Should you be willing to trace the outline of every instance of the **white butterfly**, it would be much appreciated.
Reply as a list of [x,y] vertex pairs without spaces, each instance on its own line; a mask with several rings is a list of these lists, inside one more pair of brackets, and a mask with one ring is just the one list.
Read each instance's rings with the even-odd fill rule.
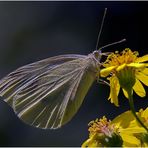
[[18,117],[27,123],[34,126],[42,128],[58,128],[69,121],[72,118],[79,108],[88,90],[92,84],[95,80],[99,73],[100,63],[101,54],[97,51],[92,52],[94,53],[87,55],[89,56],[72,54],[70,55],[62,55],[53,57],[40,61],[21,67],[9,74],[0,81],[0,96],[4,97],[4,101],[8,103],[14,110]]

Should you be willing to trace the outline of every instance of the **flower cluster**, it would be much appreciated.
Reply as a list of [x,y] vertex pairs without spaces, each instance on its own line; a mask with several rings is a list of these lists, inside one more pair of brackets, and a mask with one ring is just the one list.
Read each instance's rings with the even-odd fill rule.
[[120,89],[121,88],[125,97],[128,98],[130,110],[123,113],[112,120],[108,120],[105,116],[103,118],[92,121],[89,124],[89,137],[82,145],[82,147],[113,147],[111,146],[118,147],[131,147],[129,146],[136,147],[148,147],[148,106],[145,110],[141,109],[137,112],[135,111],[133,99],[133,92],[135,92],[138,96],[142,97],[146,97],[146,92],[142,84],[142,83],[148,86],[148,54],[141,57],[139,57],[139,53],[137,51],[133,52],[128,48],[127,48],[120,53],[118,52],[113,53],[108,56],[106,60],[103,64],[104,68],[101,69],[100,74],[101,77],[106,78],[110,85],[110,90],[109,99],[115,106],[119,106],[118,97]]
[[[139,147],[148,146],[148,134],[144,128],[139,125],[136,121],[134,117],[130,111],[126,111],[111,121],[107,121],[107,120],[106,116],[99,120],[99,119],[94,120],[96,121],[91,121],[89,124],[89,130],[88,128],[89,133],[89,137],[82,145],[82,147],[99,147],[105,146],[113,147],[111,146],[118,147],[116,146],[120,147],[122,146],[125,147],[131,147],[129,146],[136,147],[136,146]],[[141,109],[137,114],[140,118],[142,118],[145,124],[148,124],[148,108],[147,108],[144,110]]]

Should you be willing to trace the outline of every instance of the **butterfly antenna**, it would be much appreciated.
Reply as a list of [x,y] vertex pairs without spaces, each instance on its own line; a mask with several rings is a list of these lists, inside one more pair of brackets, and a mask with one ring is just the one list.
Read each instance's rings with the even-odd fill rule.
[[119,40],[119,41],[108,44],[99,48],[99,50],[102,50],[104,48],[117,44],[121,43],[126,41],[126,39],[121,39],[123,40]]
[[100,31],[99,31],[96,45],[96,51],[98,49],[98,45],[99,45],[100,38],[102,31],[104,23],[105,17],[107,12],[107,8],[105,8],[104,13],[101,24]]

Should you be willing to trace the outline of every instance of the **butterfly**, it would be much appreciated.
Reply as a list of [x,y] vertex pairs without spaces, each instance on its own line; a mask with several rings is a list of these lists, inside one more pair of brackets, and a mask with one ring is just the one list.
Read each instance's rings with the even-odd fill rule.
[[100,62],[99,64],[101,54],[97,51],[94,52],[88,55],[89,56],[75,54],[61,55],[45,59],[25,66],[19,68],[13,72],[9,74],[0,81],[0,94],[4,99],[14,110],[18,117],[27,123],[34,126],[41,128],[58,128],[69,121],[74,115],[77,111],[81,104],[88,90],[97,77],[97,74],[99,74]]
[[[69,54],[52,57],[23,66],[17,69],[6,76],[0,81],[0,95],[6,103],[7,103],[11,106],[18,117],[22,120],[28,124],[39,128],[46,129],[55,129],[59,128],[66,123],[71,120],[76,113],[80,107],[89,89],[92,85],[95,80],[99,79],[100,64],[101,56],[104,54],[101,52],[101,48],[87,55]],[[98,38],[98,42],[100,36],[106,12],[106,8],[105,11]],[[103,46],[106,47],[123,41],[124,40]]]

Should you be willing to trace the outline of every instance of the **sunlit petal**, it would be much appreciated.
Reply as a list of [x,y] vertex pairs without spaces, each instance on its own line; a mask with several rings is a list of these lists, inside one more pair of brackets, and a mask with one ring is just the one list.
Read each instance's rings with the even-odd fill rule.
[[121,146],[124,147],[128,148],[131,147],[137,147],[138,145],[136,144],[132,144],[124,141],[123,145]]
[[137,79],[136,78],[136,82],[134,86],[133,87],[134,90],[136,94],[140,96],[141,97],[145,97],[146,93],[144,88],[140,81]]
[[111,123],[114,124],[115,124],[122,127],[123,128],[125,128],[129,126],[131,121],[134,120],[134,117],[132,113],[130,112],[132,111],[127,111],[123,113],[117,116],[117,117],[113,119]]
[[131,144],[140,145],[140,140],[139,140],[135,137],[131,135],[127,135],[126,133],[121,133],[121,135],[123,139],[123,141],[124,141]]
[[110,95],[108,99],[112,101],[110,102],[113,103],[117,106],[119,106],[118,103],[118,96],[120,88],[120,87],[117,77],[112,76],[111,78],[110,76]]
[[137,80],[138,79],[147,86],[148,86],[148,76],[147,76],[144,74],[140,72],[137,72],[136,75]]
[[128,94],[126,90],[124,89],[122,89],[123,91],[124,96],[127,98],[128,98]]
[[129,67],[138,68],[136,69],[146,67],[146,65],[142,63],[131,63],[126,65]]
[[128,134],[126,133],[131,134],[140,133],[144,133],[145,131],[146,130],[142,127],[141,127],[135,126],[137,127],[134,127],[122,129],[122,133]]
[[146,75],[148,75],[148,68],[144,68],[141,72]]
[[96,147],[96,143],[95,140],[94,141],[92,137],[88,139],[82,144],[83,145],[80,147],[84,148],[89,147]]
[[143,111],[141,116],[147,119],[148,119],[148,107]]
[[113,69],[115,69],[116,66],[110,66],[112,67],[105,68],[100,71],[101,78],[102,77],[107,77]]
[[119,66],[118,66],[116,70],[119,71],[123,69],[127,66],[127,64],[123,64]]
[[143,62],[148,61],[148,54],[146,55],[145,55],[136,59],[136,62]]

